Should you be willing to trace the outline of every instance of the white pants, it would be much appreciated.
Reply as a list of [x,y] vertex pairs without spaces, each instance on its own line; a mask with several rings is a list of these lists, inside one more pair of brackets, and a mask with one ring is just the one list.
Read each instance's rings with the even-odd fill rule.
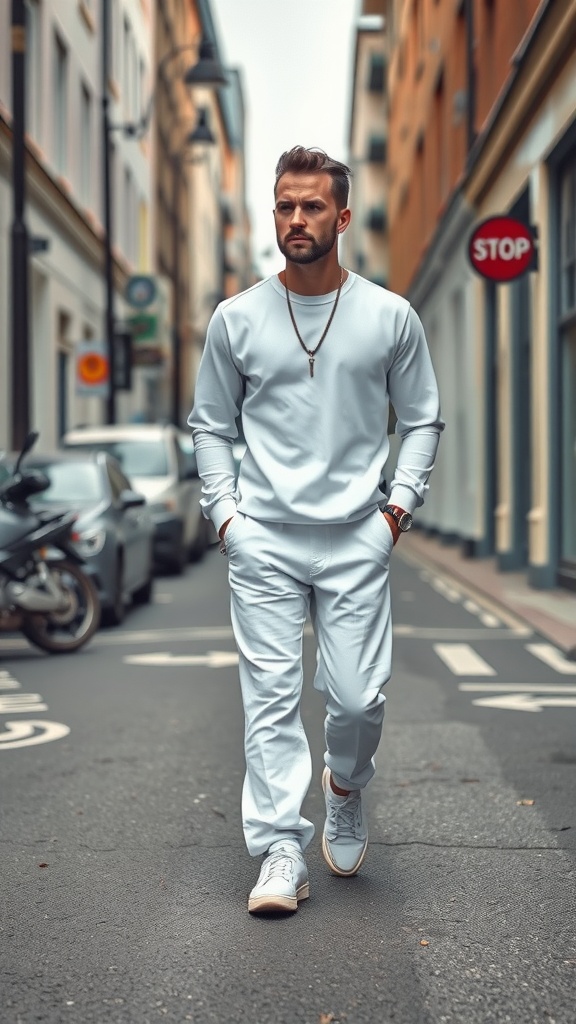
[[259,521],[237,512],[226,530],[225,540],[229,561],[232,623],[240,657],[239,668],[245,716],[246,773],[242,801],[243,827],[249,854],[257,856],[280,838],[296,838],[304,850],[314,835],[314,825],[300,814],[311,780],[311,756],[299,713],[303,680],[302,645],[304,624],[310,610],[317,641],[317,664],[314,686],[324,694],[327,714],[325,721],[326,761],[337,785],[344,789],[364,788],[374,773],[374,757],[382,732],[385,699],[380,690],[390,677],[392,637],[388,569],[394,538],[379,508],[361,520],[339,525],[290,525]]

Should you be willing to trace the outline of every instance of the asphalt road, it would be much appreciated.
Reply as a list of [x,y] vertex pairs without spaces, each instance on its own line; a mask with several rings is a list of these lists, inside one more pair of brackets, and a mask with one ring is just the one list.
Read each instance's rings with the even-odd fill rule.
[[86,651],[72,657],[46,657],[15,641],[0,638],[0,741],[2,870],[0,874],[0,1024],[145,1024],[165,1021],[171,1024],[389,1024],[573,1024],[576,1017],[575,856],[576,842],[576,666],[559,662],[542,637],[425,567],[394,556],[395,671],[388,688],[387,716],[377,775],[367,791],[371,840],[368,860],[355,880],[331,877],[318,851],[324,811],[320,788],[323,708],[312,686],[314,639],[305,637],[307,685],[303,706],[315,767],[315,781],[306,803],[318,833],[308,853],[312,895],[292,917],[258,918],[248,915],[245,901],[259,869],[244,849],[238,809],[243,770],[242,716],[229,620],[224,558],[214,549],[182,579],[160,579],[154,606],[132,612],[121,629],[101,631]]

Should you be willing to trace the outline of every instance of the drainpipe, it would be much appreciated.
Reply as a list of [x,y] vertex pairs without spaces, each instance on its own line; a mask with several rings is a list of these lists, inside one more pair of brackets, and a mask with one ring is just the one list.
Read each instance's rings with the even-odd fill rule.
[[474,0],[464,0],[464,7],[466,26],[466,52],[467,74],[467,153],[470,154],[476,137],[475,127],[476,113],[476,77],[474,59],[475,40],[474,35]]
[[20,449],[29,430],[30,412],[28,293],[28,255],[29,241],[25,215],[26,186],[25,177],[25,71],[26,49],[26,12],[24,0],[12,0],[11,13],[12,103],[12,158],[13,214],[11,228],[11,343],[12,381],[11,418],[12,422],[11,441],[13,449]]

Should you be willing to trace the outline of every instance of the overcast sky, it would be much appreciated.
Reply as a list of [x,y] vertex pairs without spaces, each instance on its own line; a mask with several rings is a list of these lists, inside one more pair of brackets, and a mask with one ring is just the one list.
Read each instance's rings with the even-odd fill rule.
[[[274,170],[279,154],[295,145],[319,146],[335,158],[346,161],[351,93],[351,76],[354,46],[354,28],[361,0],[211,0],[224,63],[241,70],[247,114],[247,195],[252,223],[253,258],[264,275],[282,268],[283,260],[276,247],[272,215]],[[271,248],[274,254],[267,259],[262,254]]]

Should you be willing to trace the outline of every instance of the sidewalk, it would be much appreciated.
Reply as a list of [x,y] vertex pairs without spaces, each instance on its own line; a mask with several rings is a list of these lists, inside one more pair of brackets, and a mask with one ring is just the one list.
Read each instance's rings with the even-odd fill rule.
[[536,590],[528,585],[524,574],[498,571],[495,558],[477,559],[463,557],[459,547],[442,544],[438,539],[428,537],[416,529],[402,539],[402,543],[413,557],[419,557],[443,570],[457,580],[469,585],[523,620],[561,649],[565,655],[576,660],[576,594],[564,589]]

